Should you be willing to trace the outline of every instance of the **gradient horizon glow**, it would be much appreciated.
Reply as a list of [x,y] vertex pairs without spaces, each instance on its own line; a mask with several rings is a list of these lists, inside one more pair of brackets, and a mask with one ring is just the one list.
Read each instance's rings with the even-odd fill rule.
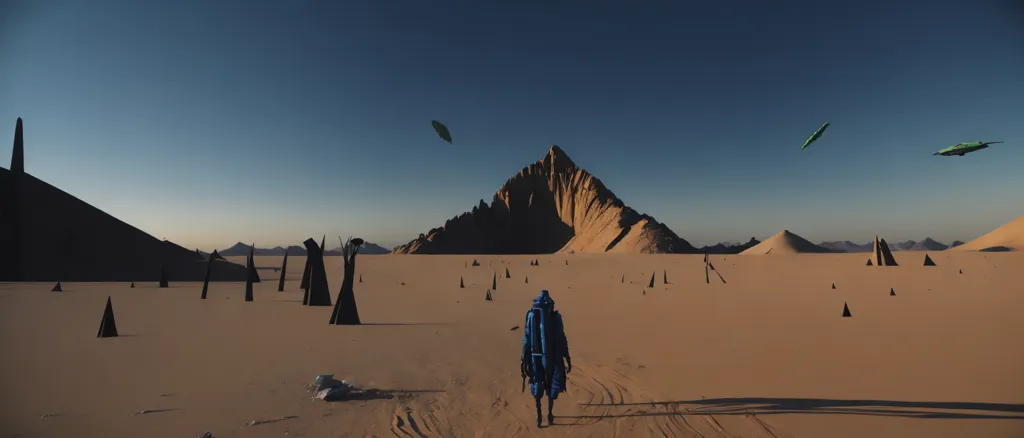
[[[387,247],[406,242],[491,197],[505,180],[558,144],[577,164],[602,180],[625,204],[662,222],[695,246],[768,237],[786,229],[816,243],[826,240],[869,242],[876,233],[891,242],[929,237],[945,243],[971,240],[1024,214],[1024,7],[1011,0],[979,1],[734,2],[731,6],[673,1],[631,2],[309,1],[177,2],[11,0],[0,11],[0,136],[10,146],[17,116],[24,119],[27,172],[159,238],[204,251],[254,241],[258,247],[297,245],[307,237],[356,235]],[[933,152],[959,142],[1006,141],[965,157],[933,157]],[[439,139],[429,123],[434,118],[451,128],[453,146]],[[804,152],[799,147],[827,119],[833,124]],[[8,167],[10,151],[5,145],[0,165]]]

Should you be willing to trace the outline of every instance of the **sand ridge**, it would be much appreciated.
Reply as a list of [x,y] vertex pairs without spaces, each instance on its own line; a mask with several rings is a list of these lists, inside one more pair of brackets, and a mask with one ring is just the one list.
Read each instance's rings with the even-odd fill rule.
[[812,253],[830,253],[830,250],[814,244],[807,240],[787,230],[783,231],[740,253],[742,255],[758,255]]
[[956,251],[978,251],[996,247],[1002,247],[1017,251],[1024,251],[1024,216],[1022,216],[976,239],[950,249]]

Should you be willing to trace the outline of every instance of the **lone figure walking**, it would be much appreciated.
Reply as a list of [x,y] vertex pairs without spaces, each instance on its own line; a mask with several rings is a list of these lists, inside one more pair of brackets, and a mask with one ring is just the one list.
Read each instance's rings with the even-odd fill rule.
[[542,290],[539,296],[534,299],[532,307],[526,314],[524,336],[521,357],[521,375],[524,381],[524,392],[527,379],[530,385],[531,392],[536,402],[538,428],[542,426],[542,416],[541,399],[546,393],[548,397],[548,425],[554,424],[553,404],[559,393],[564,392],[567,379],[566,375],[571,372],[572,366],[561,314],[554,309],[554,303],[547,290]]

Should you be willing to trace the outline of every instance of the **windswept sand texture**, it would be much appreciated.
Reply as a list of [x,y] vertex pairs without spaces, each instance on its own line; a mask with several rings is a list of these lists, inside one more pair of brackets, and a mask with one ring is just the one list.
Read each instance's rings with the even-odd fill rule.
[[[1022,346],[1024,295],[1024,253],[943,252],[932,254],[939,266],[926,268],[917,263],[882,270],[863,267],[863,254],[781,255],[774,257],[711,256],[711,261],[728,282],[705,284],[702,255],[383,256],[359,258],[355,291],[363,326],[328,326],[331,307],[301,307],[301,257],[290,257],[285,293],[276,292],[276,281],[255,284],[255,302],[243,302],[244,283],[212,283],[207,301],[199,299],[200,283],[172,283],[169,289],[157,289],[154,283],[64,283],[64,293],[50,293],[44,283],[0,285],[0,437],[196,437],[209,430],[216,437],[789,437],[1024,437],[1024,350]],[[567,389],[555,406],[556,426],[537,430],[531,396],[521,393],[518,365],[521,340],[524,313],[541,287],[549,290],[565,318],[574,365]],[[382,392],[367,399],[329,403],[312,400],[303,387],[323,372]],[[108,294],[111,298],[120,337],[99,340],[96,336]],[[334,299],[340,286],[340,257],[326,258]],[[494,275],[508,267],[511,279],[499,275],[491,303],[483,299]],[[258,266],[280,266],[280,257],[255,258]],[[658,286],[646,289],[652,271],[657,273]],[[854,316],[840,317],[845,301]],[[248,427],[249,421],[278,420]],[[665,270],[672,284],[660,284]],[[466,267],[476,257],[482,266]]]
[[814,244],[799,236],[787,230],[783,231],[750,248],[747,249],[740,253],[742,255],[771,255],[809,253],[830,253],[830,250]]
[[527,254],[564,252],[597,253],[696,253],[696,249],[666,226],[626,206],[594,176],[579,167],[557,146],[553,145],[544,158],[528,166],[507,181],[496,193],[490,205],[481,200],[479,205],[472,210],[447,221],[443,227],[434,229],[394,251],[400,254]]
[[978,251],[997,247],[1001,247],[1016,251],[1024,251],[1024,215],[976,239],[962,245],[957,246],[950,249],[956,251]]

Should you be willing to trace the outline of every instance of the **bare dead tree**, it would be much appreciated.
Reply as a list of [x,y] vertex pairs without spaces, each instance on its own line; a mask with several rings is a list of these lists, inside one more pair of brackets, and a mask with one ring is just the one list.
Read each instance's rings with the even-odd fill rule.
[[361,324],[354,295],[355,261],[359,249],[364,242],[362,238],[355,238],[349,237],[346,242],[341,242],[341,238],[339,235],[339,243],[342,243],[342,253],[344,265],[344,276],[342,285],[331,319],[330,323],[338,325],[357,325]]

